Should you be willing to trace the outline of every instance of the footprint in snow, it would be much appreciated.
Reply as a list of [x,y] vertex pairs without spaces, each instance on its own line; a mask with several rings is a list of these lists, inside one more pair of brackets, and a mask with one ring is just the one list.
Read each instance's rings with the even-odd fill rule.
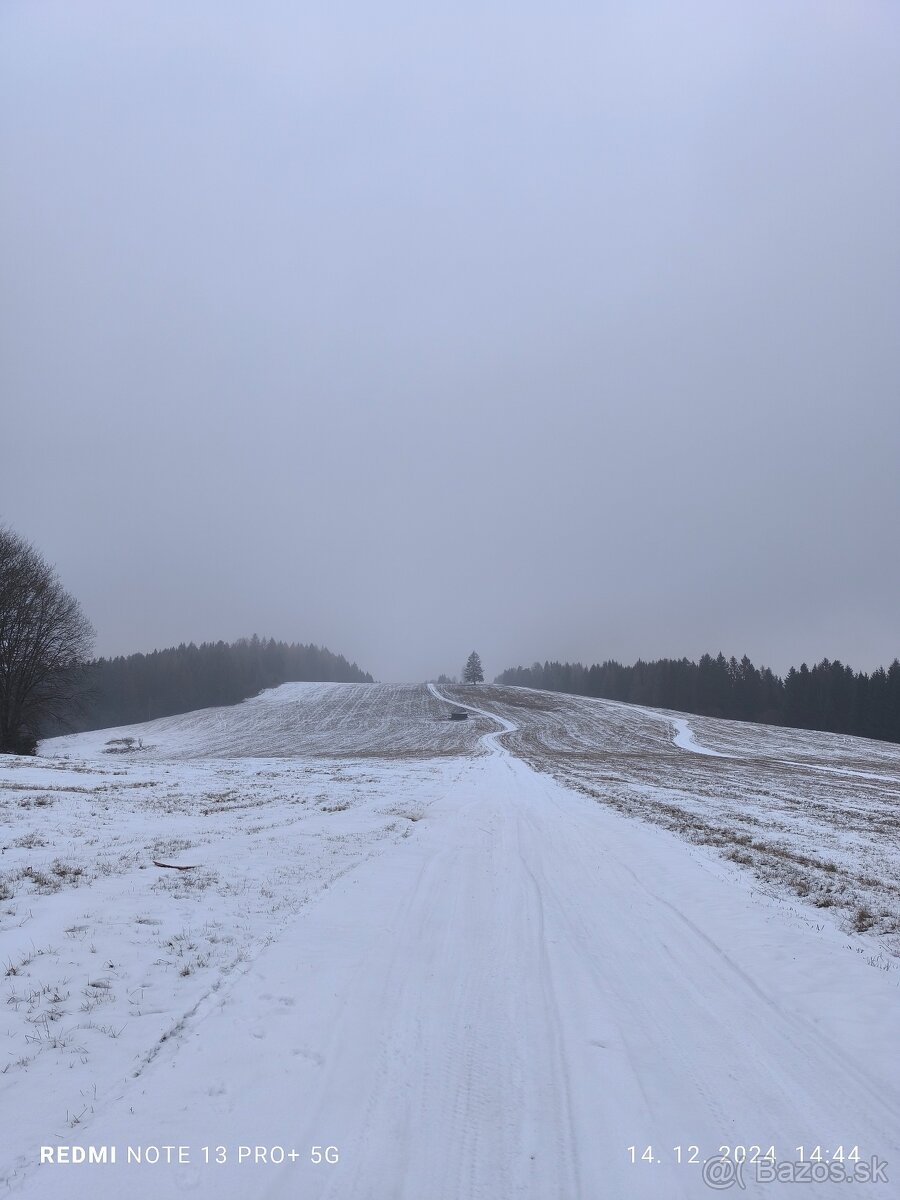
[[324,1066],[325,1060],[324,1056],[317,1052],[303,1048],[293,1048],[290,1053],[294,1056],[299,1056],[305,1058],[318,1066]]

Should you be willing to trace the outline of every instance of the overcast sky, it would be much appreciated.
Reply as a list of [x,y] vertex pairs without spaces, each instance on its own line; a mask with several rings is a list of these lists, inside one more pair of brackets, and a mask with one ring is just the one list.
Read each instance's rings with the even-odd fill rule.
[[900,7],[892,0],[589,0],[560,3],[285,2],[4,0],[0,19],[0,519],[36,543],[84,605],[105,655],[253,633],[324,644],[388,681],[458,672],[474,646],[489,673],[537,658],[620,659],[744,652],[776,669],[829,656],[868,670],[900,654]]

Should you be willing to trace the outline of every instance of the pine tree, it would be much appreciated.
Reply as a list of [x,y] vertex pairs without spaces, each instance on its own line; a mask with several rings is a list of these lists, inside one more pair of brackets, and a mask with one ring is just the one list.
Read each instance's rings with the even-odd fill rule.
[[466,683],[477,684],[483,682],[484,676],[480,657],[474,649],[468,658],[463,671],[463,678]]

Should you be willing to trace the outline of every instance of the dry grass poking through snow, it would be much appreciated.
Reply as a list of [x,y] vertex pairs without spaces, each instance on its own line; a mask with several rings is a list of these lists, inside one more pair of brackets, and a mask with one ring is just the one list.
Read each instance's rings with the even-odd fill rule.
[[[165,1040],[181,1037],[228,977],[241,970],[303,908],[354,866],[408,836],[423,809],[422,794],[440,794],[440,781],[464,770],[465,760],[456,756],[394,765],[367,757],[351,761],[271,759],[165,761],[141,755],[84,759],[0,757],[0,938],[0,991],[5,1017],[0,1045],[0,1095],[14,1086],[21,1109],[43,1115],[32,1140],[47,1140],[48,1130],[73,1128],[124,1074],[139,1074]],[[16,1168],[0,1159],[0,1180]]]
[[[707,846],[753,872],[766,888],[796,897],[824,913],[829,910],[847,931],[871,933],[893,953],[900,953],[900,746],[848,737],[709,719],[553,693],[489,687],[443,689],[455,700],[474,703],[520,724],[519,732],[504,736],[505,744],[537,768],[626,815],[660,824],[693,842]],[[672,744],[676,721],[686,720],[698,744],[724,757],[707,755]]]
[[115,756],[119,761],[259,757],[336,759],[346,756],[396,760],[480,754],[479,737],[492,728],[492,723],[479,718],[466,722],[449,722],[447,708],[422,685],[298,684],[286,684],[236,706],[208,709],[135,726],[56,738],[41,745],[42,754],[98,757],[108,752],[111,739],[121,748],[129,737],[143,742],[142,749],[125,749]]

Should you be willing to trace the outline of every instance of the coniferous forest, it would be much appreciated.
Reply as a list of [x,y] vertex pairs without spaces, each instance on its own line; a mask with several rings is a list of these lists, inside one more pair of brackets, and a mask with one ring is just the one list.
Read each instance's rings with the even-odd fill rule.
[[706,653],[699,661],[664,659],[625,666],[613,660],[587,667],[579,663],[536,662],[531,666],[505,669],[494,682],[609,699],[709,716],[850,734],[900,743],[900,662],[896,658],[887,670],[880,668],[871,674],[856,671],[838,661],[824,660],[810,668],[804,662],[798,670],[792,667],[783,679],[767,668],[756,668],[746,655],[739,661],[719,653],[715,658]]
[[149,653],[94,660],[86,665],[80,708],[65,726],[57,724],[43,735],[130,724],[207,707],[235,704],[265,689],[293,681],[372,682],[372,677],[342,656],[312,644],[306,645],[265,640],[255,636],[229,644],[224,642],[181,645]]

